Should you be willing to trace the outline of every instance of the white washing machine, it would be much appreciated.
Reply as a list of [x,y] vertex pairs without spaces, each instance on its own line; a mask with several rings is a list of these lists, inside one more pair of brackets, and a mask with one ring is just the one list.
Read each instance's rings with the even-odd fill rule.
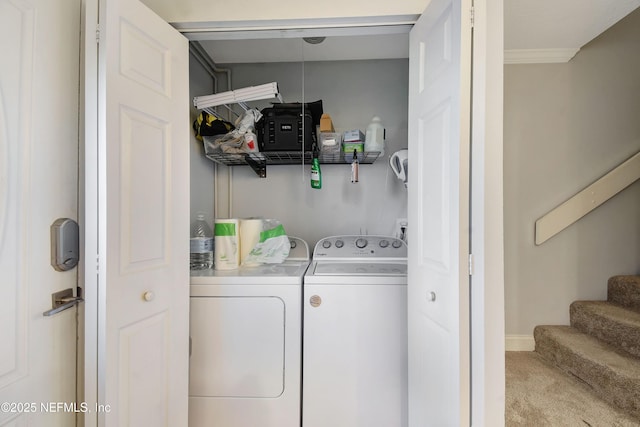
[[189,427],[220,427],[300,427],[301,383],[301,304],[303,277],[310,261],[308,244],[301,239],[290,237],[291,249],[288,259],[282,264],[266,265],[227,271],[206,270],[191,273],[190,334]]
[[326,237],[316,244],[311,263],[304,278],[303,319],[303,427],[407,427],[407,246],[402,240],[381,236],[349,236]]

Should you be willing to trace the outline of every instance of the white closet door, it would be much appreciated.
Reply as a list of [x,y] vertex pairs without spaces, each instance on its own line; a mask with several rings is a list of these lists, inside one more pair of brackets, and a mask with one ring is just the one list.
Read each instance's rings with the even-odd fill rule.
[[99,404],[109,405],[110,411],[98,414],[98,426],[186,426],[188,415],[188,351],[189,269],[188,265],[189,207],[189,170],[188,43],[186,39],[137,0],[107,0],[100,2],[100,27],[98,96],[97,207],[97,226],[99,261],[98,284],[98,353],[97,380]]
[[78,219],[78,93],[80,1],[26,0],[0,0],[0,287],[1,291],[0,327],[0,426],[39,426],[62,427],[75,425],[76,396],[76,367],[77,305],[46,318],[42,313],[52,308],[52,293],[77,287],[78,268],[62,272],[54,270],[50,263],[50,226],[59,218]]
[[410,235],[408,280],[409,364],[409,423],[410,427],[470,425],[470,371],[468,263],[469,229],[469,168],[471,41],[470,0],[433,0],[412,30],[410,37],[409,131],[410,174],[408,191]]

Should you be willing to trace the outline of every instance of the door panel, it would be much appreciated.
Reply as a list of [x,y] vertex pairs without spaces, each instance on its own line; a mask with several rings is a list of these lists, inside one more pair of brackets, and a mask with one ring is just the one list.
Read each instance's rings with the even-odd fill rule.
[[470,33],[470,2],[466,0],[433,0],[412,30],[410,37],[409,126],[409,154],[419,164],[409,169],[409,223],[418,225],[410,229],[417,234],[410,237],[408,272],[409,353],[409,426],[416,427],[428,425],[449,426],[469,425],[470,421],[468,253],[469,231],[469,152],[471,38]]
[[[120,247],[122,274],[127,274],[149,269],[162,269],[169,261],[171,224],[166,223],[171,217],[167,215],[170,207],[166,205],[171,199],[170,167],[171,139],[169,123],[158,117],[153,117],[145,112],[133,110],[126,106],[121,106],[120,111],[121,135],[120,159],[121,165],[120,194],[121,212]],[[144,165],[144,173],[141,173],[140,165]]]
[[[396,284],[383,283],[374,284],[367,278],[361,277],[365,282],[360,284],[346,283],[344,277],[336,276],[338,284],[304,284],[303,359],[303,426],[308,427],[349,427],[356,426],[379,427],[407,427],[407,361],[406,311],[407,291],[402,279],[397,276],[392,278],[401,282]],[[321,305],[313,306],[310,301],[313,296],[320,296]]]
[[100,404],[110,406],[110,411],[99,414],[98,426],[169,426],[186,425],[188,394],[188,350],[189,264],[188,260],[189,210],[189,166],[188,47],[187,40],[138,1],[108,0],[101,3],[101,39],[99,47],[98,154],[98,205],[94,219],[97,228],[88,232],[97,233],[99,245],[98,310],[98,399]]
[[[119,335],[119,358],[120,370],[119,401],[120,425],[139,426],[144,425],[163,426],[168,425],[169,399],[168,382],[168,364],[171,344],[168,340],[169,335],[169,320],[166,311],[155,315],[122,328]],[[148,352],[151,347],[154,352],[153,357],[149,358]]]
[[[0,271],[6,284],[4,288],[6,309],[0,311],[0,324],[7,326],[0,329],[0,340],[4,343],[0,358],[0,389],[26,375],[27,367],[25,352],[27,339],[27,295],[28,283],[25,279],[26,270],[23,237],[26,226],[21,219],[29,215],[28,204],[20,195],[29,190],[27,186],[29,170],[27,149],[31,146],[31,141],[28,137],[25,120],[29,117],[31,104],[33,55],[34,9],[27,4],[17,5],[5,0],[0,2],[2,24],[1,28],[3,58],[0,73],[2,87],[0,93],[0,158],[1,166],[0,195],[2,199],[0,203]],[[21,43],[8,43],[14,38],[16,33],[22,35]]]
[[2,291],[2,308],[0,314],[0,402],[10,404],[0,410],[0,425],[33,425],[66,426],[75,424],[75,412],[67,410],[47,410],[49,402],[75,403],[76,341],[76,307],[45,318],[43,312],[52,308],[51,293],[69,288],[76,289],[77,269],[57,273],[50,264],[50,226],[58,217],[77,218],[78,85],[79,1],[0,0],[0,131],[0,287]]
[[418,215],[421,220],[419,224],[419,233],[422,239],[420,248],[422,249],[421,260],[423,264],[430,264],[433,268],[442,272],[447,272],[451,265],[449,237],[451,233],[451,226],[450,219],[451,215],[448,190],[450,183],[450,171],[448,160],[450,156],[449,137],[451,122],[451,103],[447,101],[433,109],[424,117],[419,117],[419,141],[431,141],[428,147],[424,144],[418,144],[418,158],[423,166],[420,170],[419,186],[422,190],[420,197],[424,200],[429,200],[429,206],[420,205]]
[[234,297],[191,297],[191,324],[192,352],[190,362],[190,396],[195,397],[276,399],[284,394],[286,377],[289,373],[285,371],[286,313],[284,301],[276,296]]

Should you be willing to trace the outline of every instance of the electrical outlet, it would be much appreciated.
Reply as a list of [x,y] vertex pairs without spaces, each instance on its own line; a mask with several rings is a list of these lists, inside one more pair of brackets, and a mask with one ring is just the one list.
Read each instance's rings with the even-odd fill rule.
[[408,222],[406,218],[397,218],[396,221],[394,232],[394,237],[401,239],[406,241],[406,234],[408,226]]

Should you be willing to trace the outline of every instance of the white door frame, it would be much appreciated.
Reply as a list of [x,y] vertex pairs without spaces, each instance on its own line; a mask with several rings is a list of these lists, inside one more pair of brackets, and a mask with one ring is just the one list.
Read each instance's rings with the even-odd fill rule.
[[[504,424],[504,302],[503,255],[502,124],[503,0],[475,5],[474,45],[473,114],[471,229],[474,260],[471,296],[472,348],[472,424],[479,426],[491,426]],[[82,28],[83,38],[82,54],[84,64],[95,64],[86,68],[82,86],[85,105],[95,105],[97,101],[97,63],[98,49],[94,39],[97,32],[98,0],[83,0],[84,11]],[[83,273],[81,277],[85,291],[84,326],[86,343],[97,342],[98,321],[97,262],[93,254],[97,253],[98,242],[85,236],[83,243]],[[85,402],[97,402],[97,383],[98,361],[97,348],[84,346]],[[80,182],[83,199],[80,220],[87,226],[85,219],[97,216],[97,185],[94,175],[82,173]],[[83,117],[84,144],[81,144],[85,161],[83,166],[97,164],[97,117]],[[240,38],[249,36],[249,32],[242,33],[242,29],[265,23],[246,21],[234,34]],[[97,426],[97,419],[86,417],[85,426]],[[380,26],[380,18],[371,17],[370,26]],[[261,26],[267,30],[279,30],[279,26]],[[351,28],[347,34],[358,34],[359,28]],[[359,23],[366,29],[366,18]],[[95,192],[86,192],[86,188],[96,188]]]
[[488,2],[474,2],[472,105],[471,166],[471,252],[473,256],[473,272],[470,285],[471,313],[471,418],[473,426],[504,426],[505,396],[504,285],[503,214],[503,74],[504,52],[503,43],[504,25],[503,0]]
[[[83,114],[88,110],[88,106],[94,106],[97,112],[98,96],[98,46],[97,41],[99,0],[83,0],[83,10],[81,26],[81,69],[85,70],[81,78],[81,101],[80,112],[81,134],[84,140],[80,144],[80,211],[79,215],[81,226],[81,267],[79,279],[84,290],[85,304],[83,304],[84,378],[84,400],[92,408],[98,403],[98,338],[99,324],[98,309],[100,297],[98,293],[98,237],[96,220],[98,213],[98,174],[91,171],[98,166],[98,114]],[[98,414],[94,412],[85,414],[83,423],[87,427],[94,427],[98,425]]]

